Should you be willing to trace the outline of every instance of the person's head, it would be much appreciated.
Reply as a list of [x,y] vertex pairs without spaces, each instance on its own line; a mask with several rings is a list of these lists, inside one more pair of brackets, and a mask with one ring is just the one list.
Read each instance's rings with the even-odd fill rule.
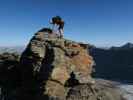
[[52,17],[57,20],[61,20],[63,19],[59,16],[54,16],[56,17]]
[[51,19],[53,20],[50,20],[50,23],[53,24],[59,24],[62,20],[63,19],[59,16],[56,16]]

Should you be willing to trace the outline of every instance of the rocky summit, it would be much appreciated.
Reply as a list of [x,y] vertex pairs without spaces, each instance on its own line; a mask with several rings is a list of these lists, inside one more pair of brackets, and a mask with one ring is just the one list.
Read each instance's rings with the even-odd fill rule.
[[[80,84],[92,84],[95,82],[94,81],[91,77],[92,67],[94,63],[93,59],[92,58],[88,53],[87,49],[87,45],[86,47],[82,44],[72,41],[61,38],[56,37],[54,33],[49,33],[48,29],[43,29],[43,30],[36,33],[31,40],[26,49],[23,53],[21,58],[20,61],[21,65],[22,79],[24,87],[30,87],[30,86],[37,81],[44,85],[38,88],[40,88],[44,89],[43,94],[55,98],[60,98],[64,99],[66,97],[70,87],[73,86]],[[29,86],[27,86],[27,85],[31,85]]]
[[[29,43],[19,59],[16,63],[13,63],[11,67],[7,67],[9,66],[8,64],[4,65],[0,64],[1,72],[0,70],[0,75],[2,75],[0,80],[1,82],[0,83],[4,82],[4,84],[0,84],[1,86],[1,100],[124,100],[121,96],[116,90],[112,88],[112,85],[101,85],[92,78],[91,75],[93,68],[94,63],[93,58],[89,55],[88,50],[89,46],[83,43],[79,43],[69,40],[63,38],[59,38],[57,34],[56,34],[51,30],[47,28],[43,29],[39,30],[32,38]],[[1,74],[3,71],[2,67],[6,73]],[[11,70],[10,76],[7,76]],[[5,76],[8,77],[5,81]],[[0,63],[5,63],[4,61]],[[9,77],[13,77],[13,79],[11,78]]]

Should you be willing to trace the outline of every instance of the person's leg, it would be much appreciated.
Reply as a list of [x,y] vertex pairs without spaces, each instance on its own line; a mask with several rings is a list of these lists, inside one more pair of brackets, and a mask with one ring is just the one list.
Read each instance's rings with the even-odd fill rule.
[[64,29],[59,29],[60,37],[61,38],[63,38],[64,31],[62,30]]
[[53,24],[52,27],[53,32],[55,30],[55,26],[57,25]]

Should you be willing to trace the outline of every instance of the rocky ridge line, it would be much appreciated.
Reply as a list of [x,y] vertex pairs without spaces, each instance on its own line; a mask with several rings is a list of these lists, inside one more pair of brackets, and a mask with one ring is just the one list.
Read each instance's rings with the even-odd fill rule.
[[[6,60],[3,60],[4,64],[0,65],[0,83],[4,83],[5,84],[0,84],[2,88],[2,95],[4,99],[1,100],[58,100],[123,100],[121,96],[118,91],[116,91],[112,85],[102,85],[95,81],[91,76],[92,71],[94,63],[93,59],[88,52],[88,45],[81,43],[79,43],[65,39],[61,38],[58,38],[58,36],[46,28],[45,28],[35,33],[35,34],[32,38],[27,46],[27,47],[22,54],[19,60],[14,64],[13,62],[12,66],[4,62],[11,60],[10,59]],[[7,74],[9,75],[11,76],[7,76]]]

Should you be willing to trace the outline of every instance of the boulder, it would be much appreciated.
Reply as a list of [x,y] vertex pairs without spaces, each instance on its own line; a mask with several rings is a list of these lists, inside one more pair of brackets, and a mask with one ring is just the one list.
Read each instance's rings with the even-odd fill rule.
[[85,49],[85,45],[81,45],[81,43],[79,43],[65,39],[56,37],[47,37],[47,31],[43,30],[45,31],[37,32],[33,37],[29,43],[27,47],[23,53],[20,60],[22,77],[23,85],[25,87],[30,87],[29,85],[37,82],[34,81],[38,81],[41,82],[45,85],[41,87],[45,88],[44,89],[44,95],[47,95],[53,97],[58,97],[60,98],[61,96],[65,97],[67,93],[67,91],[70,85],[76,81],[76,84],[81,84],[94,83],[94,81],[91,76],[92,68],[94,62],[92,57],[88,54],[88,51],[86,47]]
[[95,64],[93,59],[88,52],[88,50],[89,46],[86,44],[73,41],[62,38],[58,38],[58,36],[49,29],[48,28],[44,28],[36,33],[35,34],[32,38],[24,51],[21,56],[22,57],[19,57],[13,54],[8,54],[0,55],[0,82],[1,92],[0,97],[1,95],[2,100],[122,100],[121,95],[114,87],[101,84],[106,82],[101,82],[99,85],[99,81],[94,82],[96,81],[91,77],[91,74],[93,69],[93,65]]

